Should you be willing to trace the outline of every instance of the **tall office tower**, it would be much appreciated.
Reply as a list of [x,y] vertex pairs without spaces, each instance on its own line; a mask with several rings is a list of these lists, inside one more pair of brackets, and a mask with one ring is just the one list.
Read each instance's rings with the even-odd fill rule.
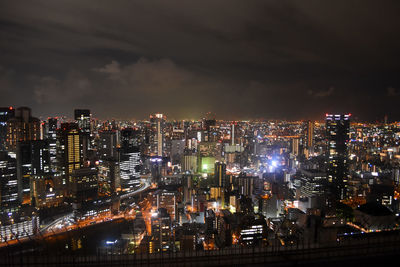
[[7,121],[15,116],[15,109],[12,108],[14,107],[0,107],[0,151],[2,151],[6,150],[7,129]]
[[48,121],[48,131],[47,138],[49,146],[50,164],[51,169],[53,173],[55,173],[57,164],[57,122],[58,124],[57,118],[49,118]]
[[235,124],[234,122],[231,126],[231,145],[235,145]]
[[301,141],[297,138],[293,138],[292,140],[291,153],[296,156],[300,155],[299,154],[299,141]]
[[45,206],[50,206],[55,205],[56,199],[59,195],[58,189],[58,185],[51,168],[50,154],[49,143],[47,140],[39,140],[35,141],[29,141],[31,156],[30,155],[31,160],[30,181],[30,194],[31,204],[36,207]]
[[7,125],[7,136],[6,143],[7,149],[11,151],[15,151],[17,147],[17,142],[33,140],[40,140],[40,120],[31,116],[31,109],[26,107],[21,107],[16,109],[15,113],[15,117],[8,120]]
[[22,141],[17,143],[16,153],[17,165],[18,190],[18,196],[20,203],[25,204],[31,204],[30,193],[30,186],[32,167],[32,150],[30,141]]
[[343,200],[347,195],[347,182],[349,174],[348,167],[348,150],[347,148],[349,140],[350,120],[350,115],[336,115],[326,114],[326,126],[327,148],[327,164],[328,162],[327,176],[330,187],[331,195],[337,200]]
[[115,130],[107,130],[103,131],[99,131],[99,154],[100,158],[105,159],[112,159],[110,158],[117,159],[118,157],[117,153],[118,137],[118,132]]
[[120,161],[120,181],[121,191],[126,192],[132,191],[136,189],[140,184],[140,147],[141,141],[140,132],[131,128],[128,128],[121,130],[121,138]]
[[153,155],[160,156],[160,157],[164,156],[165,150],[165,127],[166,119],[165,115],[161,114],[150,115],[151,129],[152,127],[151,146],[151,151]]
[[[50,159],[48,142],[45,140],[34,140],[32,141],[26,141],[18,142],[16,154],[17,164],[17,170],[18,190],[20,203],[25,204],[37,204],[31,202],[33,196],[39,196],[32,189],[38,187],[40,183],[44,184],[45,179],[50,179]],[[46,196],[41,196],[44,202],[46,201]]]
[[11,212],[17,208],[19,204],[18,193],[18,186],[17,171],[16,167],[17,167],[16,159],[9,156],[7,152],[3,151],[0,151],[0,207],[2,211],[6,211]]
[[256,177],[244,176],[240,175],[237,179],[239,193],[245,196],[250,196],[253,194],[254,186],[254,180],[258,179]]
[[75,109],[74,111],[74,115],[75,121],[78,125],[82,133],[90,134],[91,132],[91,115],[90,110],[86,109]]
[[218,187],[225,187],[226,185],[226,164],[221,162],[216,162],[215,165],[214,178],[215,176],[215,185]]
[[111,158],[107,158],[109,159],[100,160],[100,163],[98,167],[99,173],[98,172],[99,182],[101,184],[108,184],[110,187],[110,193],[113,194],[121,190],[120,183],[120,171],[119,162],[117,159]]
[[88,143],[87,134],[82,134],[79,127],[76,123],[62,123],[60,129],[57,130],[58,139],[57,142],[57,154],[58,168],[57,172],[61,175],[62,183],[68,191],[70,189],[71,173],[75,170],[82,168],[84,165],[84,161],[87,157],[87,153]]
[[314,122],[312,121],[307,121],[307,148],[309,152],[309,154],[312,154],[314,149],[313,150],[314,140]]

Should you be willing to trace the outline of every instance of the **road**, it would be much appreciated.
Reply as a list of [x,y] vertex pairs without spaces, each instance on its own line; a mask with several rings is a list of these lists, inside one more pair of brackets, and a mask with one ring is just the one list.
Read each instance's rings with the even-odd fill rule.
[[[39,231],[39,233],[34,236],[25,236],[18,238],[18,240],[15,239],[4,242],[0,242],[0,247],[14,245],[37,238],[44,238],[48,237],[65,232],[81,228],[87,227],[92,225],[123,218],[130,220],[135,218],[136,212],[133,208],[131,208],[116,215],[112,215],[110,211],[75,222],[72,221],[73,213],[69,213],[57,219],[42,227]],[[141,179],[141,185],[138,189],[133,192],[128,193],[119,195],[118,198],[123,199],[137,195],[148,189],[150,187],[150,183],[148,179]]]

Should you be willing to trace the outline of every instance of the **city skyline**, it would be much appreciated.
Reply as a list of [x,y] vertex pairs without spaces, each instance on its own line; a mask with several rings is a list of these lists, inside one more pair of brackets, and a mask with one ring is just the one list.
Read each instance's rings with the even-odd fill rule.
[[324,113],[353,113],[356,120],[377,121],[387,115],[390,121],[399,120],[400,116],[396,104],[400,97],[400,84],[397,73],[399,55],[397,51],[399,27],[397,16],[399,8],[396,2],[353,1],[349,4],[312,1],[305,3],[290,1],[280,3],[255,1],[249,3],[215,2],[183,3],[179,1],[155,1],[145,4],[135,1],[112,3],[71,1],[24,3],[9,1],[4,3],[0,17],[1,58],[0,65],[0,106],[30,106],[37,116],[67,114],[75,107],[91,109],[100,118],[141,119],[154,112],[162,112],[176,119],[198,118],[208,111],[216,112],[220,118],[235,120],[257,118],[286,119],[322,119]]
[[400,4],[396,0],[306,1],[221,0],[217,1],[140,0],[45,0],[29,1],[7,0],[0,3],[0,266],[109,266],[113,265],[158,266],[335,266],[379,266],[396,260],[400,252],[400,82],[399,76],[400,48]]

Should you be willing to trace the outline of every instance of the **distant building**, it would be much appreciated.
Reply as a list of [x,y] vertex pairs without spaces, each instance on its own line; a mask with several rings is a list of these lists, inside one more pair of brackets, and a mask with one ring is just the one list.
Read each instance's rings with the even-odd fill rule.
[[26,107],[20,107],[15,110],[15,117],[11,118],[7,121],[7,133],[6,146],[9,151],[15,151],[17,147],[17,143],[23,141],[36,140],[40,140],[40,120],[31,116],[31,109]]
[[293,138],[292,141],[292,147],[291,145],[292,150],[291,151],[294,156],[298,156],[299,154],[299,148],[300,142],[299,138]]
[[185,152],[185,153],[183,156],[182,167],[182,171],[185,172],[196,173],[198,168],[197,163],[197,154],[189,152]]
[[185,145],[185,140],[171,140],[171,149],[170,156],[172,164],[177,164],[181,163],[181,159],[184,153]]
[[218,187],[226,187],[226,164],[225,164],[221,162],[216,162],[215,164],[215,168],[214,175],[215,179],[214,184]]
[[89,109],[75,109],[74,112],[74,117],[77,124],[82,133],[85,133],[90,135],[91,131],[91,114]]
[[312,121],[307,121],[307,139],[306,146],[309,154],[312,154],[314,150],[313,145],[314,147],[314,122]]
[[161,157],[164,156],[166,143],[165,145],[165,127],[166,119],[165,115],[161,114],[155,114],[150,116],[150,120],[152,132],[150,143],[151,145],[151,152],[153,156],[157,156]]

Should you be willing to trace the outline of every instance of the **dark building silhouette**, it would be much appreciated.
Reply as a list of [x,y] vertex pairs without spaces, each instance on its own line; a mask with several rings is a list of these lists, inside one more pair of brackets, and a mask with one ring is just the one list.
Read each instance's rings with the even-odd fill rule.
[[349,139],[350,119],[350,115],[336,115],[326,114],[326,126],[327,148],[327,162],[328,166],[327,171],[327,175],[331,196],[337,200],[341,200],[347,197],[347,182],[349,174],[348,167],[348,145]]

